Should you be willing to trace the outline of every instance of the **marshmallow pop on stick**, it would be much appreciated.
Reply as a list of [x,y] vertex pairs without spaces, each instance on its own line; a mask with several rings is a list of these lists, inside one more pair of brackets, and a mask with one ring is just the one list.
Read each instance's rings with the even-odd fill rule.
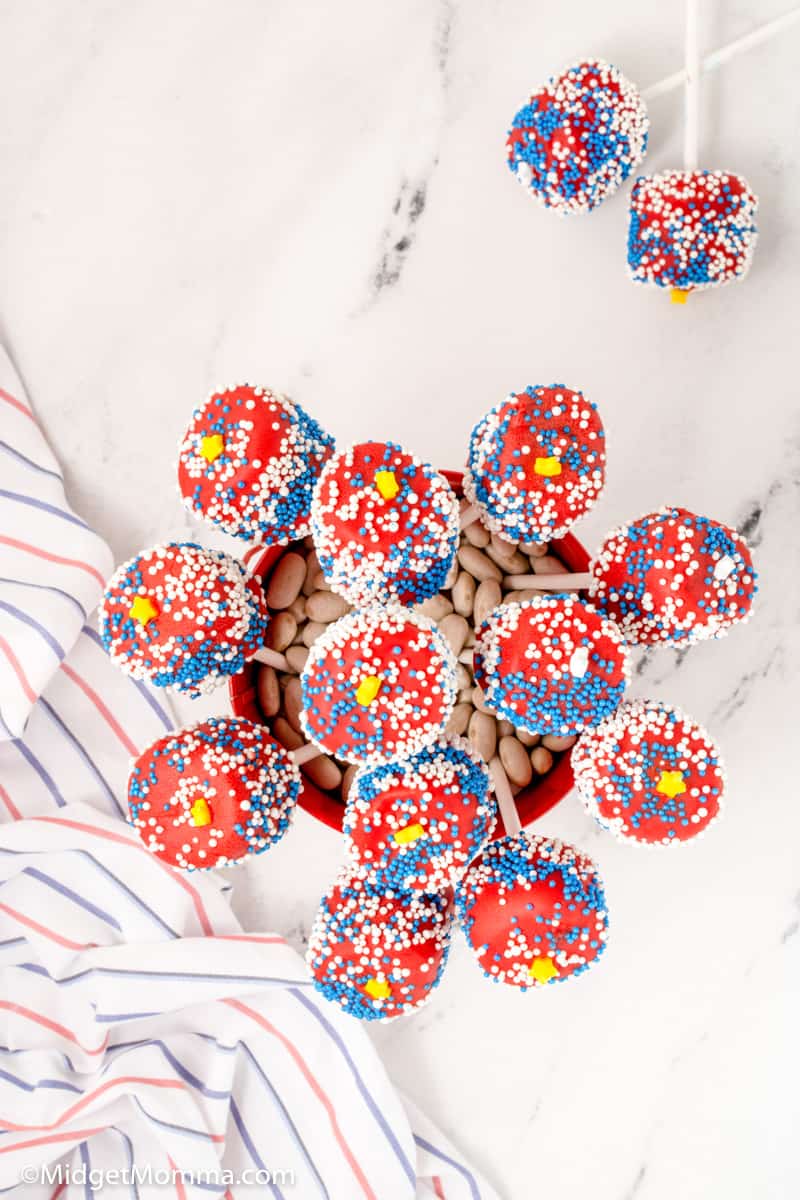
[[375,601],[412,607],[441,590],[459,544],[459,503],[444,476],[393,443],[365,442],[334,455],[326,465],[315,488],[311,512],[311,529],[320,566],[331,588],[357,607]]
[[614,192],[640,163],[646,151],[649,124],[644,103],[635,87],[614,67],[601,60],[579,61],[535,91],[514,117],[506,142],[508,167],[532,197],[560,214],[589,212]]
[[436,741],[412,757],[357,771],[351,786],[343,823],[347,851],[356,871],[368,878],[370,887],[386,891],[442,891],[454,884],[491,835],[495,825],[495,805],[491,794],[488,769],[464,738],[450,737]]
[[732,626],[748,619],[757,590],[757,577],[747,543],[734,529],[681,508],[668,506],[612,531],[604,540],[587,574],[513,576],[513,586],[577,590],[588,589],[589,598],[598,611],[616,622],[629,645],[668,643],[678,646],[725,634]]
[[261,584],[248,574],[239,561],[221,552],[205,549],[193,543],[170,543],[150,548],[119,567],[108,583],[98,611],[101,639],[112,660],[127,674],[195,696],[211,690],[230,676],[238,673],[249,659],[257,658],[284,670],[285,658],[262,647],[269,617]]
[[467,940],[486,978],[525,990],[559,982],[585,972],[602,954],[607,939],[608,915],[603,886],[593,862],[579,851],[555,839],[518,833],[492,841],[468,869],[455,891],[456,914]]
[[475,650],[475,678],[483,690],[487,706],[501,718],[531,733],[571,736],[595,725],[615,710],[621,699],[629,678],[628,657],[618,627],[575,596],[555,595],[502,605],[492,611],[478,631]]
[[230,866],[270,848],[287,832],[301,785],[297,764],[263,727],[241,718],[217,718],[162,736],[138,756],[131,771],[128,787],[130,820],[147,848],[172,866],[188,870]]
[[599,823],[623,841],[646,846],[678,846],[702,833],[719,815],[726,781],[719,751],[705,730],[677,709],[658,702],[635,700],[623,702],[615,713],[580,737],[571,754],[576,786],[587,810]]
[[306,959],[315,987],[328,999],[350,1015],[367,1020],[391,1020],[423,1005],[441,978],[449,949],[452,924],[452,892],[433,894],[373,890],[358,874],[345,870],[322,900],[309,937]]
[[679,646],[722,635],[749,616],[757,589],[756,575],[748,547],[737,531],[681,508],[666,507],[607,535],[593,563],[589,597],[598,610],[616,623],[627,641],[633,644],[655,644],[663,641]]
[[632,280],[669,289],[673,302],[684,303],[691,292],[716,287],[742,278],[749,269],[757,240],[756,216],[758,200],[743,177],[726,171],[699,170],[700,83],[699,22],[700,0],[686,0],[684,169],[637,178],[631,192],[628,243],[628,263]]
[[388,609],[376,604],[364,609],[358,609],[334,622],[313,644],[301,677],[302,707],[300,718],[306,736],[320,748],[348,762],[373,766],[415,755],[440,737],[454,706],[456,694],[456,662],[448,644],[431,619],[396,606]]
[[195,411],[179,448],[178,479],[183,501],[190,511],[237,537],[269,544],[285,544],[307,535],[309,528],[312,491],[323,465],[333,451],[334,441],[299,405],[267,388],[239,385],[212,393],[208,400]]
[[518,394],[513,392],[478,421],[471,434],[463,489],[472,507],[461,516],[462,527],[479,518],[493,532],[512,541],[531,543],[548,541],[561,537],[591,508],[603,489],[605,477],[605,432],[596,407],[579,392],[557,384],[546,386],[530,386]]

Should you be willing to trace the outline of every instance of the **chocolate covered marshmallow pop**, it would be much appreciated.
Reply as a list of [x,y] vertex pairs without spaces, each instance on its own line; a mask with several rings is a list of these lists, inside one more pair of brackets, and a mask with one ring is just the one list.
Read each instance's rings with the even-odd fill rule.
[[269,616],[262,587],[235,558],[191,543],[170,543],[149,548],[119,567],[109,581],[99,607],[99,624],[102,641],[113,662],[133,677],[195,696],[213,689],[241,669],[253,657],[285,670],[286,658],[263,647]]

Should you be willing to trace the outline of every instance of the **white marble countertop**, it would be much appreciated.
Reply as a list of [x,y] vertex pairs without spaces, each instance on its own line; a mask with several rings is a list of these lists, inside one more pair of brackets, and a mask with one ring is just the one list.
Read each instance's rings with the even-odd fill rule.
[[[612,942],[603,964],[575,985],[526,996],[484,982],[459,941],[443,984],[422,1013],[373,1032],[393,1076],[513,1200],[547,1192],[564,1200],[780,1200],[799,1194],[796,1111],[800,805],[790,747],[797,720],[797,495],[800,472],[797,375],[799,28],[725,67],[705,84],[701,163],[743,172],[761,196],[761,238],[750,280],[677,306],[625,278],[626,200],[620,194],[589,218],[558,220],[530,203],[503,166],[503,132],[528,87],[580,55],[606,56],[644,87],[681,65],[682,28],[676,5],[580,0],[548,6],[524,0],[353,0],[343,5],[264,0],[83,1],[5,0],[0,15],[5,60],[0,77],[0,328],[66,471],[74,503],[109,539],[119,559],[186,526],[173,486],[175,444],[192,406],[216,383],[248,378],[289,391],[340,438],[394,437],[443,467],[462,464],[470,425],[509,389],[555,379],[583,389],[600,405],[609,435],[610,479],[604,498],[577,533],[591,547],[608,527],[669,500],[740,526],[750,535],[764,583],[756,620],[719,643],[654,655],[637,676],[634,691],[681,704],[719,736],[731,783],[726,820],[696,846],[668,855],[636,853],[596,830],[570,796],[541,825],[587,849],[600,862],[613,912]],[[250,927],[276,927],[300,943],[340,853],[337,837],[301,813],[292,837],[236,876],[236,905]],[[782,12],[777,0],[707,3],[703,39],[709,49]],[[680,96],[653,101],[650,170],[680,164]]]

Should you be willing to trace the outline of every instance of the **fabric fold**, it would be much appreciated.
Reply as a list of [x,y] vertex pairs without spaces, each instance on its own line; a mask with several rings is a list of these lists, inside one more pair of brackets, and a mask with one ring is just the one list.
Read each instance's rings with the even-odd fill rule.
[[90,612],[94,609],[114,563],[108,545],[69,507],[60,468],[36,420],[20,380],[6,352],[0,346],[0,738],[21,737],[35,703],[72,648]]
[[[415,1109],[412,1122],[361,1028],[314,993],[301,959],[280,935],[244,933],[213,875],[184,877],[159,863],[118,820],[80,805],[68,805],[57,814],[6,824],[0,834],[0,1188],[14,1186],[23,1167],[57,1161],[77,1168],[86,1156],[120,1164],[126,1137],[137,1164],[172,1164],[183,1173],[185,1195],[226,1195],[228,1177],[246,1187],[250,1171],[280,1172],[290,1196],[375,1197],[381,1200],[427,1194],[475,1198],[493,1195],[457,1153]],[[221,1185],[192,1185],[191,1178],[201,1172]]]

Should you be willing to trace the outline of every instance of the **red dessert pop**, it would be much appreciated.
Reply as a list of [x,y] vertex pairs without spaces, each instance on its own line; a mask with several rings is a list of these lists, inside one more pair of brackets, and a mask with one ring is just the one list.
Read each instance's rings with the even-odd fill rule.
[[391,1020],[422,1005],[441,978],[449,948],[452,920],[450,895],[382,893],[368,889],[361,878],[346,872],[322,899],[310,936],[306,958],[316,989],[345,1012],[365,1020]]
[[664,507],[610,533],[604,541],[592,565],[590,598],[598,610],[617,624],[628,643],[685,645],[711,637],[718,637],[749,616],[757,589],[756,576],[747,544],[735,530],[679,507]]
[[468,870],[454,893],[457,915],[468,942],[486,976],[493,981],[527,989],[561,981],[585,972],[604,951],[607,935],[608,915],[603,887],[593,862],[574,848],[556,840],[522,833],[492,842]]
[[350,790],[343,826],[348,851],[356,869],[369,879],[370,887],[389,891],[441,891],[455,884],[494,829],[496,807],[490,791],[488,768],[464,739],[454,737],[437,741],[411,758],[357,771]]
[[743,277],[749,268],[756,242],[757,199],[742,176],[724,171],[699,170],[700,128],[700,86],[702,71],[700,48],[700,0],[685,0],[685,106],[683,170],[669,170],[656,175],[637,179],[631,192],[628,261],[633,280],[671,289],[671,300],[684,303],[690,292],[715,287]]
[[331,624],[312,646],[301,679],[303,708],[300,717],[306,735],[324,750],[353,763],[375,765],[416,754],[438,738],[444,729],[456,699],[455,660],[445,639],[431,620],[399,608],[387,609],[374,605],[367,609],[354,611]]
[[595,502],[605,483],[605,433],[596,407],[580,393],[556,384],[549,386],[530,386],[520,393],[512,393],[478,422],[471,433],[467,471],[464,477],[464,494],[477,508],[484,523],[497,534],[511,541],[538,542],[560,538]]
[[726,780],[718,749],[704,729],[679,710],[659,702],[636,700],[623,703],[614,715],[581,736],[572,751],[571,759],[578,791],[589,813],[621,840],[649,846],[676,846],[701,834],[719,814]]
[[324,469],[314,492],[312,511],[312,533],[320,565],[331,587],[358,607],[377,600],[411,607],[434,595],[442,587],[459,545],[459,504],[445,477],[393,443],[365,442],[333,456]]
[[110,579],[98,611],[102,641],[112,660],[130,675],[195,696],[212,689],[238,671],[262,648],[269,615],[261,586],[238,561],[221,552],[205,549],[192,543],[171,543],[150,548],[121,566]]
[[553,595],[501,606],[492,611],[478,631],[475,650],[475,676],[491,709],[516,727],[535,733],[571,736],[595,725],[617,708],[629,678],[627,653],[615,624],[602,618],[591,606],[573,596]]
[[632,280],[670,289],[674,301],[683,302],[690,292],[712,288],[743,278],[749,269],[757,239],[756,215],[758,200],[743,177],[723,171],[674,170],[638,178],[631,192],[628,261]]
[[646,151],[649,124],[644,102],[635,87],[613,66],[599,59],[576,63],[538,89],[515,115],[506,141],[508,166],[533,197],[561,214],[588,212],[616,190],[641,161]]
[[170,865],[188,870],[233,865],[274,845],[288,829],[300,787],[299,768],[263,727],[239,718],[212,718],[197,725],[160,738],[139,756],[132,769],[128,787],[130,819],[148,849]]
[[178,469],[179,487],[186,506],[194,513],[218,525],[232,535],[269,544],[285,544],[308,534],[312,491],[324,463],[333,451],[334,440],[300,407],[286,397],[267,388],[239,385],[215,392],[196,410],[180,445]]

